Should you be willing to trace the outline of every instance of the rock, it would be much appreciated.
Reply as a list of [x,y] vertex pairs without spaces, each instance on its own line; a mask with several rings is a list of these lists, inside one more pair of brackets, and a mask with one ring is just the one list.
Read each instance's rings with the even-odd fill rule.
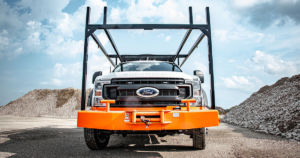
[[250,128],[256,131],[282,136],[291,139],[300,141],[300,75],[295,75],[290,78],[286,77],[279,80],[274,84],[270,86],[264,86],[254,93],[248,98],[243,102],[231,110],[222,118],[222,122],[225,122],[241,126],[242,127]]

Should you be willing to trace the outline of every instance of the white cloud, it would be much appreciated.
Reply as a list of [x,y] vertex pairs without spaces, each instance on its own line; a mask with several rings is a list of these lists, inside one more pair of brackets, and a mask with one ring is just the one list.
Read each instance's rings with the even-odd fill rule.
[[62,81],[58,79],[54,79],[56,78],[52,79],[52,84],[55,85],[60,86],[62,83]]
[[263,29],[270,27],[274,27],[286,25],[288,28],[290,23],[299,24],[300,20],[298,13],[299,13],[298,8],[300,8],[300,0],[243,0],[235,0],[233,1],[228,1],[228,6],[232,12],[232,15],[235,15],[239,20],[244,21],[246,25],[251,24],[256,27]]
[[98,38],[101,42],[104,47],[108,42],[109,40],[104,32],[102,32],[97,36]]
[[150,31],[152,30],[144,30],[140,29],[136,30],[132,29],[133,30],[129,30],[126,32],[131,33],[131,36],[134,37],[135,37],[136,33],[138,35],[146,34]]
[[68,70],[70,71],[68,71],[72,77],[73,76],[77,77],[81,75],[82,75],[82,63],[80,62],[78,62],[74,64],[69,64],[68,66]]
[[68,87],[72,86],[70,84],[76,83],[79,84],[81,83],[82,71],[82,63],[78,62],[77,63],[71,64],[66,64],[56,63],[53,68],[53,77],[55,77],[49,80],[51,81],[48,81],[40,82],[41,85],[48,85],[61,86]]
[[86,10],[87,6],[91,6],[90,21],[91,24],[99,22],[99,20],[102,14],[104,6],[107,6],[107,3],[100,0],[87,0],[84,5],[80,6],[78,10],[72,14],[62,13],[64,17],[53,22],[57,24],[57,28],[59,31],[61,33],[68,36],[73,36],[73,31],[78,30],[84,30],[85,21],[86,15]]
[[231,59],[229,60],[227,61],[229,62],[235,62],[235,60]]
[[[185,7],[183,12],[182,6],[181,4],[188,6],[185,2],[179,1],[168,0],[164,1],[150,0],[137,0],[139,1],[134,1],[126,2],[130,5],[127,9],[121,10],[118,8],[112,8],[112,21],[118,21],[124,17],[129,23],[143,23],[143,18],[159,18],[160,23],[188,23],[188,12]],[[198,16],[196,16],[196,22],[202,19]]]
[[228,33],[228,31],[224,30],[216,30],[212,33],[214,33],[218,40],[220,40],[222,42],[228,42],[228,40],[229,40],[227,35]]
[[208,69],[207,66],[206,66],[200,62],[196,61],[194,61],[194,63],[196,66],[195,65],[195,70],[201,70],[204,74],[208,73]]
[[108,17],[107,22],[108,23],[116,24],[121,23],[123,19],[123,15],[124,15],[126,10],[123,10],[119,8],[112,8],[111,13]]
[[53,80],[52,78],[50,82],[40,82],[41,85],[48,85],[57,86],[61,86],[63,82],[59,79],[53,78]]
[[[83,44],[83,40],[74,40],[73,34],[83,34],[84,30],[84,24],[86,13],[86,7],[91,5],[91,23],[101,23],[100,18],[102,15],[103,7],[107,5],[107,3],[101,0],[86,0],[85,4],[79,7],[78,10],[71,14],[66,13],[61,11],[68,5],[69,0],[63,0],[59,2],[55,0],[48,2],[39,1],[34,3],[33,0],[22,0],[16,4],[19,7],[11,7],[4,2],[0,2],[0,30],[9,26],[10,30],[7,30],[11,35],[12,31],[14,35],[7,36],[7,39],[1,40],[5,43],[15,41],[10,45],[2,49],[0,43],[0,57],[10,57],[14,49],[22,47],[22,51],[18,53],[14,53],[16,58],[19,54],[38,53],[46,53],[55,58],[74,57],[82,53]],[[108,21],[114,23],[124,22],[133,23],[143,23],[143,19],[146,18],[151,21],[155,18],[158,23],[188,23],[188,11],[187,9],[189,5],[198,6],[203,2],[193,1],[189,4],[183,1],[178,1],[168,0],[164,1],[156,0],[140,0],[136,1],[130,1],[128,8],[122,9],[117,7],[108,9],[109,16]],[[194,10],[195,22],[199,22],[204,20],[202,17],[203,12],[198,9]],[[137,30],[133,33],[138,33],[140,34],[148,31]],[[20,13],[21,8],[29,10],[28,12]],[[92,54],[98,51],[90,49]],[[92,48],[96,44],[90,44]],[[26,31],[22,30],[26,27]],[[170,40],[169,36],[166,40]],[[26,40],[19,40],[21,39],[28,39]]]
[[[69,87],[75,84],[77,85],[81,85],[82,77],[82,63],[80,62],[75,62],[77,63],[67,64],[56,63],[53,68],[53,76],[54,78],[49,81],[41,82],[40,83],[40,84],[45,85],[49,85],[60,86]],[[92,77],[95,71],[102,71],[102,74],[105,75],[109,74],[111,65],[104,56],[99,56],[95,54],[93,54],[89,56],[88,64],[87,83],[87,88],[92,88],[93,86],[92,81]]]
[[0,34],[0,49],[8,45],[9,43],[8,38],[5,36],[9,33],[5,30],[3,30]]
[[236,64],[236,68],[248,71],[251,70],[243,66],[237,65]]
[[81,40],[77,41],[69,39],[67,41],[63,40],[62,39],[57,37],[57,41],[54,42],[49,44],[48,48],[44,51],[48,54],[54,56],[55,56],[74,57],[79,54],[82,54],[83,52],[83,45],[85,43]]
[[[63,18],[62,9],[66,7],[68,5],[69,1],[70,0],[59,0],[45,1],[25,0],[21,0],[17,2],[16,2],[14,7],[9,6],[7,3],[2,0],[0,2],[0,30],[7,29],[8,32],[13,35],[18,35],[18,37],[26,36],[26,32],[23,31],[24,27],[28,21],[37,21],[58,19]],[[20,32],[18,31],[21,30]]]
[[15,49],[11,52],[9,52],[9,55],[8,60],[13,60],[14,59],[21,54],[22,54],[23,49],[24,48],[20,47]]
[[[12,60],[18,56],[18,55],[32,53],[45,53],[50,55],[55,58],[74,57],[83,52],[83,40],[74,40],[73,35],[75,31],[83,34],[84,30],[84,23],[86,16],[86,6],[92,6],[91,17],[90,19],[91,23],[99,23],[100,18],[102,15],[101,13],[106,3],[100,0],[86,0],[85,4],[79,7],[79,9],[72,14],[61,12],[68,4],[69,0],[38,1],[28,0],[22,0],[16,3],[16,7],[11,7],[4,2],[0,1],[0,29],[1,33],[0,46],[1,57],[7,57],[7,59]],[[104,40],[103,44],[107,43],[100,33],[100,40]]]
[[68,70],[69,69],[65,67],[64,68],[62,64],[58,63],[56,63],[54,67],[54,76],[60,77],[61,76],[65,75]]
[[78,29],[76,23],[72,27],[73,21],[70,16],[72,16],[66,13],[63,13],[64,17],[63,19],[59,19],[55,22],[57,23],[57,28],[63,35],[71,37],[73,36],[73,31],[76,29]]
[[171,38],[171,36],[167,36],[165,39],[165,41],[169,41]]
[[267,43],[271,43],[275,41],[276,38],[275,35],[268,34],[267,37],[267,41],[266,39]]
[[[89,48],[88,53],[90,54],[94,54],[101,51],[100,50],[98,47],[98,46],[95,41],[91,39],[89,43]],[[101,32],[101,33],[97,35],[97,37],[100,41],[103,46],[105,47],[109,40],[108,39],[105,33],[103,32]],[[83,53],[83,42],[82,40],[82,45],[80,46],[81,48],[79,49],[81,53],[82,51]]]
[[221,77],[221,78],[226,87],[230,89],[235,89],[243,91],[254,91],[258,89],[260,87],[264,85],[263,82],[256,77],[254,75],[253,77],[249,76],[245,77],[241,76],[233,76],[229,77]]
[[162,39],[165,35],[163,33],[159,33],[161,34],[157,35],[158,38],[162,37]]
[[237,7],[243,8],[247,7],[251,7],[260,3],[263,3],[273,1],[271,0],[233,0],[234,5]]
[[87,83],[87,87],[90,88],[94,87],[93,86],[92,82],[92,78],[93,74],[97,71],[102,71],[102,75],[106,75],[110,73],[110,66],[113,70],[113,68],[109,61],[103,56],[99,56],[94,54],[89,58],[88,65]]
[[204,18],[200,15],[196,15],[196,19],[195,22],[199,23],[206,24],[206,18]]
[[230,31],[225,30],[217,29],[214,31],[213,32],[215,36],[216,36],[218,40],[222,42],[227,43],[231,41],[237,41],[245,43],[255,43],[259,42],[264,38],[264,34],[255,32],[247,31],[239,31],[241,32],[234,31],[228,30]]
[[296,61],[285,61],[283,60],[279,57],[273,56],[263,52],[257,50],[254,55],[248,63],[252,64],[253,67],[258,70],[261,70],[268,74],[273,75],[293,75],[299,73],[300,69],[300,60]]

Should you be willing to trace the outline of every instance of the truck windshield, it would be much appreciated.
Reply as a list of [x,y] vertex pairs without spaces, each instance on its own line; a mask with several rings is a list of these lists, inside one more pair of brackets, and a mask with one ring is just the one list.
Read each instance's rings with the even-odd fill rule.
[[172,63],[162,62],[131,62],[127,63],[124,63],[119,65],[115,68],[113,72],[117,72],[134,71],[169,71],[182,72],[178,66]]

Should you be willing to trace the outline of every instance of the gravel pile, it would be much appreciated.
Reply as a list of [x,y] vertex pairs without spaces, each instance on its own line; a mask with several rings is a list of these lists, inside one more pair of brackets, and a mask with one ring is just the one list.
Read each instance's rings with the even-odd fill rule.
[[225,115],[226,114],[226,110],[221,107],[216,107],[216,108],[218,111],[220,115]]
[[[27,116],[34,117],[54,117],[73,118],[77,118],[77,111],[80,110],[81,104],[81,89],[67,88],[65,89],[53,89],[55,90],[47,89],[37,89],[29,92],[23,96],[15,100],[4,106],[0,107],[0,114],[3,115]],[[91,89],[88,89],[86,93],[87,98]]]
[[300,141],[300,75],[296,75],[290,78],[286,77],[279,80],[274,84],[270,86],[265,86],[261,88],[258,92],[253,93],[250,97],[233,109],[222,118],[223,122],[229,123],[237,125],[244,127],[253,129],[260,132],[282,136],[287,138],[296,140]]

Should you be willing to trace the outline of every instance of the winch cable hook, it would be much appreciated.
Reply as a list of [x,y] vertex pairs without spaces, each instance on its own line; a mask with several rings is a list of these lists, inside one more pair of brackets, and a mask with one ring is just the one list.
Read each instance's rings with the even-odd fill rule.
[[149,125],[148,122],[150,122],[150,119],[147,119],[143,116],[141,116],[141,120],[144,124],[145,123],[147,129]]

